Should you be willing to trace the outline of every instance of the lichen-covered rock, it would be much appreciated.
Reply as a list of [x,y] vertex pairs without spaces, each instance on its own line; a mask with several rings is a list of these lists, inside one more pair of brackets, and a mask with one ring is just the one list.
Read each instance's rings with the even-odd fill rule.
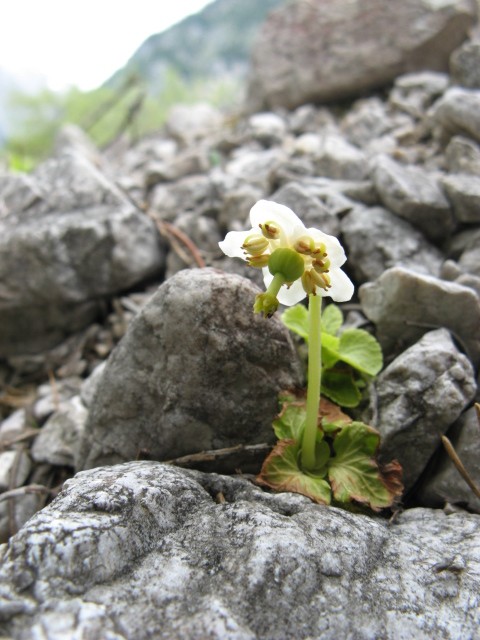
[[253,110],[276,107],[293,108],[308,102],[334,101],[358,95],[368,89],[383,86],[402,73],[425,69],[437,71],[447,71],[450,53],[462,43],[475,19],[477,7],[475,2],[468,0],[444,0],[440,3],[429,0],[404,0],[400,3],[387,0],[367,0],[346,3],[342,0],[294,0],[269,15],[254,46],[247,105]]
[[273,441],[271,422],[278,410],[278,391],[302,384],[299,361],[287,330],[277,317],[267,320],[253,314],[253,302],[258,289],[248,280],[211,269],[180,271],[163,284],[131,324],[127,333],[109,358],[90,407],[80,469],[135,459],[143,449],[154,459],[167,460],[190,453],[242,444],[252,444]]
[[114,640],[143,640],[149,638],[201,640],[205,638],[245,640],[265,639],[334,640],[341,638],[443,638],[450,640],[475,637],[480,623],[479,564],[480,517],[465,513],[446,515],[441,511],[413,509],[398,515],[394,522],[313,504],[306,498],[293,494],[268,495],[243,479],[180,470],[153,462],[134,462],[83,472],[70,481],[54,503],[36,515],[4,548],[0,577],[0,634],[25,640],[83,637]]
[[472,89],[465,89],[457,87],[452,87],[446,91],[440,100],[434,105],[432,115],[434,124],[436,125],[442,138],[448,139],[454,135],[459,134],[465,135],[477,141],[480,141],[480,91]]
[[440,438],[455,421],[475,396],[476,386],[474,370],[468,359],[456,348],[448,331],[442,329],[426,333],[419,341],[396,358],[374,381],[374,391],[371,395],[371,408],[369,420],[381,433],[381,460],[388,461],[396,457],[403,467],[403,481],[407,491],[416,482],[439,443]]

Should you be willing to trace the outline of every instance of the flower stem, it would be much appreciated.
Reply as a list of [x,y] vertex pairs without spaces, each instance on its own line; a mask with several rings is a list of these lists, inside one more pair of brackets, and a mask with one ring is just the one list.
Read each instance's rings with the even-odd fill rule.
[[309,328],[308,351],[308,379],[306,413],[306,421],[303,434],[301,454],[301,465],[307,470],[313,470],[315,466],[315,453],[316,439],[318,427],[318,414],[320,399],[321,375],[321,319],[322,297],[318,295],[309,294]]

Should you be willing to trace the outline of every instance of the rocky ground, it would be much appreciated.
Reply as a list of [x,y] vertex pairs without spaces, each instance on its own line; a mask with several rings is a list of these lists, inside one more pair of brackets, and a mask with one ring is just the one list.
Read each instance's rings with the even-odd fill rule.
[[[0,175],[0,535],[4,557],[0,587],[0,632],[16,638],[73,638],[75,629],[93,638],[340,638],[475,638],[478,631],[480,503],[441,448],[440,436],[447,433],[473,478],[480,482],[480,437],[473,402],[479,401],[480,311],[480,45],[468,41],[450,56],[451,73],[423,71],[399,75],[381,91],[333,106],[304,105],[228,117],[205,105],[174,108],[163,131],[130,147],[122,142],[101,153],[76,129],[63,130],[55,155],[30,175]],[[343,306],[348,324],[368,328],[381,341],[386,365],[358,412],[382,433],[382,457],[399,459],[404,469],[404,512],[393,517],[360,515],[315,505],[301,496],[265,493],[249,481],[274,438],[270,425],[277,410],[277,391],[304,383],[303,360],[280,319],[264,320],[251,314],[260,273],[223,256],[217,245],[227,231],[246,228],[249,208],[262,197],[289,205],[305,223],[340,237],[348,257],[346,268],[356,287],[355,299]],[[201,451],[233,448],[235,452],[211,459],[190,457]],[[187,456],[188,471],[158,463]]]

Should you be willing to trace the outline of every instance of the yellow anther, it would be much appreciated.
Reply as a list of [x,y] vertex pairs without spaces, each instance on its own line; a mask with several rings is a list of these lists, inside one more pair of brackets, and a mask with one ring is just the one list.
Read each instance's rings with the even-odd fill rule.
[[312,237],[306,236],[302,236],[296,241],[294,245],[294,249],[299,253],[305,255],[311,255],[315,250],[315,243]]
[[315,258],[312,262],[312,266],[317,273],[325,273],[329,271],[330,265],[331,264],[329,259],[327,258]]
[[247,257],[247,262],[249,266],[260,268],[266,267],[268,264],[270,256],[270,254],[264,254],[260,255]]
[[258,256],[264,253],[264,251],[268,248],[269,244],[268,240],[264,236],[260,234],[252,234],[246,238],[242,246],[242,248],[246,254],[253,256]]
[[312,268],[309,273],[311,277],[315,284],[326,291],[331,287],[331,281],[329,276],[325,273],[319,272]]
[[277,239],[281,236],[282,231],[279,225],[273,221],[269,221],[259,225],[260,228],[264,237],[268,239]]

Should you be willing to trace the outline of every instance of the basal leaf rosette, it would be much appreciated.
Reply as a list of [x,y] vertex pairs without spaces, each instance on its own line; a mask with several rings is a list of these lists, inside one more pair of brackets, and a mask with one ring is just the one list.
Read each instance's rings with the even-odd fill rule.
[[376,459],[380,438],[379,433],[369,425],[353,421],[334,404],[322,398],[319,413],[319,423],[317,441],[317,455],[318,467],[312,471],[302,470],[300,452],[302,432],[306,414],[304,397],[291,394],[283,394],[283,407],[273,426],[279,441],[265,461],[257,480],[265,486],[277,491],[289,491],[302,494],[321,504],[335,503],[339,504],[356,503],[376,511],[392,507],[399,499],[403,491],[401,466],[397,461],[381,466]]
[[261,268],[267,290],[254,309],[266,316],[272,315],[280,303],[289,306],[295,305],[309,294],[327,296],[338,302],[350,300],[354,290],[353,284],[340,267],[346,262],[345,253],[338,239],[314,228],[307,228],[293,211],[287,207],[272,201],[260,200],[250,210],[250,221],[252,228],[248,231],[230,231],[219,245],[226,256],[241,258],[251,266]]

